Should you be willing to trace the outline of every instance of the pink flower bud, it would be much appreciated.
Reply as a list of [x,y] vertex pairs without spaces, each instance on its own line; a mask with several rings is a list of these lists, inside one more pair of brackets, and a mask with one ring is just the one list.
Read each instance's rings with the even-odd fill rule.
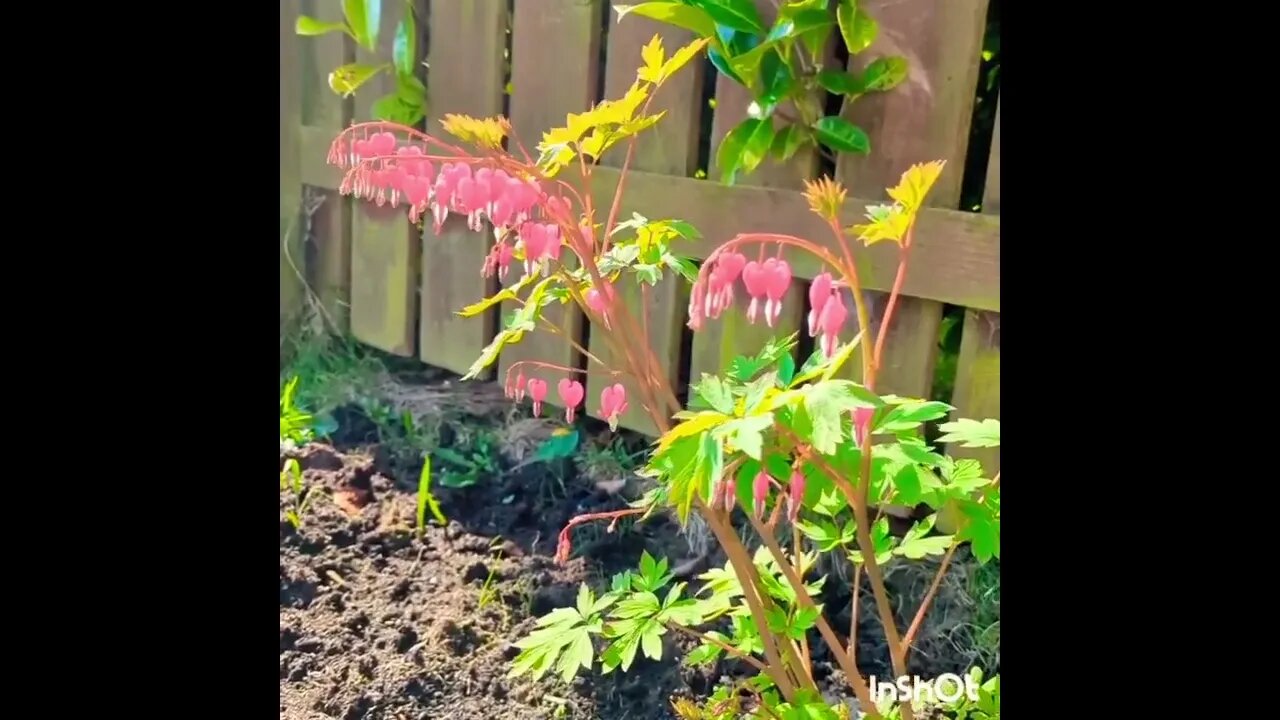
[[872,417],[875,409],[867,407],[858,407],[853,410],[852,414],[855,442],[860,447],[862,446],[867,434]]
[[758,518],[762,517],[768,495],[771,477],[766,473],[762,469],[756,476],[753,482],[753,495],[754,505],[753,510],[756,517]]
[[798,519],[798,515],[803,501],[805,486],[805,477],[800,471],[793,471],[789,484],[788,501],[788,520],[793,523]]

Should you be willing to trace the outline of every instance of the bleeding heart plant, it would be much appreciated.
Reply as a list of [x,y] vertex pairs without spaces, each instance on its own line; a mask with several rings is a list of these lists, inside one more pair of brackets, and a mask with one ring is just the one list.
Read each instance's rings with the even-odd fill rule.
[[[883,581],[884,567],[891,562],[941,555],[940,578],[960,545],[967,542],[983,563],[999,553],[999,477],[987,478],[976,462],[942,456],[921,439],[921,424],[943,418],[952,408],[944,403],[876,393],[887,333],[906,275],[917,217],[944,163],[915,164],[888,193],[893,203],[868,208],[868,222],[844,230],[840,222],[846,191],[828,179],[809,184],[804,196],[834,236],[825,246],[784,233],[737,234],[707,256],[701,267],[671,251],[676,241],[698,238],[695,229],[679,220],[618,219],[636,136],[661,118],[647,113],[655,91],[707,45],[703,38],[667,56],[657,36],[642,51],[644,63],[626,96],[602,103],[544,135],[535,160],[514,137],[506,120],[447,115],[442,126],[470,150],[404,126],[380,122],[353,125],[334,140],[328,159],[346,170],[341,191],[381,204],[406,205],[413,219],[430,215],[436,227],[457,213],[475,230],[491,225],[493,244],[481,272],[504,276],[518,260],[524,273],[516,283],[459,312],[472,317],[505,300],[519,303],[516,311],[466,374],[471,379],[496,360],[501,350],[540,328],[561,335],[586,357],[585,369],[531,360],[512,363],[503,381],[508,395],[520,403],[526,393],[538,415],[552,381],[572,423],[582,402],[599,387],[597,414],[615,428],[632,406],[640,408],[662,433],[644,470],[656,487],[630,507],[572,518],[559,536],[556,555],[561,562],[571,555],[574,526],[669,508],[684,523],[696,509],[724,549],[726,564],[699,577],[705,584],[693,594],[668,571],[668,563],[643,554],[638,572],[619,575],[602,595],[583,585],[575,607],[553,610],[520,644],[512,673],[540,676],[554,668],[566,681],[598,660],[605,672],[630,668],[638,651],[658,660],[668,630],[700,640],[688,661],[709,663],[722,657],[755,670],[751,678],[723,686],[704,704],[676,703],[681,717],[833,718],[848,717],[848,706],[825,699],[817,691],[809,643],[815,634],[825,643],[865,713],[881,717],[852,654],[853,638],[835,633],[819,601],[826,577],[811,577],[819,553],[840,553],[855,562],[854,602],[863,573],[869,580],[896,674],[904,674],[908,655],[937,582],[904,632],[897,626]],[[668,272],[692,282],[687,322],[695,331],[729,311],[739,290],[748,293],[747,319],[773,327],[794,279],[792,261],[806,253],[821,265],[810,287],[808,329],[820,348],[797,370],[792,354],[797,337],[775,339],[753,357],[738,357],[722,376],[704,375],[694,388],[693,407],[683,408],[650,346],[646,327],[616,286],[630,279],[638,284],[644,308],[651,288]],[[895,243],[900,263],[874,340],[851,241]],[[582,309],[619,362],[608,366],[543,315],[544,307],[572,302]],[[599,156],[623,139],[630,142],[610,207],[595,208],[589,188]],[[877,509],[888,504],[947,509],[959,523],[938,535],[933,514],[896,539]],[[986,447],[999,445],[998,421],[944,423],[944,442]],[[736,506],[763,543],[749,551],[733,523]],[[839,375],[854,352],[860,352],[860,383]],[[580,170],[577,184],[556,177],[571,165]],[[855,310],[857,326],[846,328],[848,298]],[[909,703],[894,710],[912,720]]]

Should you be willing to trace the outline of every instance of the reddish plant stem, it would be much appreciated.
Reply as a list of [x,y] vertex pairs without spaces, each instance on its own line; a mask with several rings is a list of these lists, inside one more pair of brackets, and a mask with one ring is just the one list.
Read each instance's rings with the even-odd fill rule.
[[890,322],[905,279],[914,228],[914,222],[907,230],[900,252],[900,258],[894,282],[886,306],[877,335],[874,351],[874,364],[877,369],[881,366],[883,347],[889,333]]
[[[879,718],[867,684],[853,664],[846,651],[820,611],[816,623],[819,631],[848,680],[865,711],[873,718]],[[816,605],[806,589],[802,580],[790,565],[777,542],[769,531],[753,514],[747,513],[748,519],[759,536],[766,546],[796,594],[798,603],[805,609],[816,609]]]
[[[904,662],[909,655],[911,646],[938,591],[941,582],[960,543],[953,543],[945,555],[941,564],[904,637],[902,654]],[[979,501],[985,501],[986,495],[998,487],[1001,473],[997,473],[992,482],[981,490],[979,496]]]
[[[622,517],[641,514],[645,512],[645,508],[627,508],[619,510],[606,512],[590,513],[576,516],[570,519],[562,529],[559,535],[555,559],[557,563],[567,562],[571,547],[571,531],[576,526],[588,522],[607,519],[615,522]],[[614,526],[611,522],[610,532]]]
[[900,650],[904,663],[912,644],[919,630],[944,577],[959,544],[954,542],[944,556],[940,566],[909,627],[903,637],[903,642]]
[[861,565],[856,565],[854,569],[854,574],[851,591],[850,626],[848,646],[849,659],[856,664],[857,619],[858,617],[858,602],[860,591]]

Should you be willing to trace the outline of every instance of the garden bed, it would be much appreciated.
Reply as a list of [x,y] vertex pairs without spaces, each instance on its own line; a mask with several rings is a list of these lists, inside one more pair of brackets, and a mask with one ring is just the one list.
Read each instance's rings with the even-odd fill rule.
[[[306,485],[324,493],[304,513],[300,530],[284,519],[291,495],[281,492],[280,555],[280,705],[282,718],[363,718],[527,720],[542,718],[645,720],[674,717],[669,700],[675,697],[707,697],[722,676],[743,672],[737,661],[694,669],[676,664],[673,649],[689,650],[695,643],[681,636],[667,636],[663,662],[641,659],[626,673],[584,672],[569,685],[549,676],[537,682],[506,677],[517,649],[512,645],[531,631],[535,618],[561,606],[571,605],[581,581],[601,589],[612,574],[635,566],[642,550],[667,558],[691,581],[711,563],[725,562],[714,554],[698,558],[706,539],[687,535],[664,515],[608,532],[600,525],[583,525],[575,531],[573,559],[561,567],[553,562],[558,532],[574,514],[620,507],[635,488],[580,472],[581,463],[511,461],[508,451],[497,473],[461,490],[434,489],[449,523],[444,528],[430,521],[419,539],[416,526],[418,476],[407,463],[377,443],[338,441],[337,446],[314,444],[280,454],[298,459]],[[989,614],[973,584],[975,563],[957,561],[917,646],[912,669],[923,675],[961,671],[972,662],[992,664],[976,645],[982,612]],[[886,677],[883,642],[868,593],[862,593],[858,663],[863,671]],[[889,576],[908,618],[931,576],[931,565],[915,564]],[[845,608],[829,614],[836,627],[849,627],[847,583],[833,576],[828,607]],[[815,649],[815,671],[834,696],[843,694],[843,676]],[[339,419],[349,429],[360,425],[351,414]],[[506,426],[530,420],[508,416]]]

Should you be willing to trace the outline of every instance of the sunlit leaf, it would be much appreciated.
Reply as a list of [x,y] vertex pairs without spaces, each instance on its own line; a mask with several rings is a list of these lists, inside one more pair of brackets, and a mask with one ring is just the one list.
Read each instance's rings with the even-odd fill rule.
[[350,35],[352,34],[345,22],[327,22],[303,15],[298,18],[295,25],[295,33],[301,36],[317,36],[326,34],[332,32],[344,32]]
[[445,131],[464,142],[492,150],[501,150],[503,140],[512,128],[506,118],[499,116],[481,119],[465,115],[448,113],[441,119],[441,124]]
[[901,204],[907,213],[914,213],[923,207],[926,196],[933,185],[941,174],[946,164],[945,159],[924,163],[917,163],[904,172],[898,185],[888,190],[888,195]]
[[381,18],[381,0],[343,0],[343,11],[348,25],[351,29],[354,37],[358,43],[371,52],[376,50]]
[[629,14],[645,17],[689,30],[700,36],[710,38],[715,36],[715,22],[706,12],[699,8],[673,1],[674,2],[647,2],[634,5],[617,5],[613,6],[618,15],[617,21],[621,23],[624,17]]
[[686,4],[703,9],[716,23],[735,30],[760,34],[766,34],[766,28],[756,7],[754,0],[686,0]]
[[879,58],[868,65],[861,74],[859,81],[863,91],[885,92],[896,87],[904,81],[908,74],[908,66],[905,58],[897,56]]
[[350,63],[338,67],[328,75],[328,84],[333,91],[345,97],[352,95],[362,85],[390,66],[386,64],[375,66],[358,63]]
[[837,18],[841,33],[850,54],[857,54],[868,48],[874,41],[878,34],[878,23],[858,7],[856,0],[839,0],[837,11]]

